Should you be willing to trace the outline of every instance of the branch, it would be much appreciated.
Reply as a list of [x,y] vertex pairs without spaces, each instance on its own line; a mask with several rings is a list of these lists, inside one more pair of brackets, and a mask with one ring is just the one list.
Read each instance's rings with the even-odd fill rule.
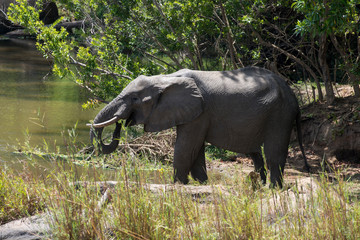
[[134,21],[139,28],[145,33],[145,35],[152,39],[158,46],[162,52],[164,52],[176,65],[179,69],[182,69],[183,67],[177,59],[171,54],[169,52],[165,46],[150,32],[148,32],[146,28],[143,27],[139,20],[135,15],[134,12],[130,12],[132,13],[131,16]]
[[[96,68],[96,70],[107,75],[113,76],[114,77],[118,77],[125,78],[131,80],[133,79],[130,76],[126,75],[124,75],[116,73],[103,69],[99,68]],[[87,65],[76,60],[71,56],[69,57],[70,59],[72,64],[78,65],[82,67],[87,67]]]
[[338,52],[343,60],[345,64],[345,70],[349,73],[351,73],[351,67],[353,67],[349,64],[352,64],[349,62],[350,54],[346,53],[345,49],[344,49],[338,41],[335,35],[334,34],[330,34],[330,38],[335,48]]
[[320,100],[322,100],[322,97],[321,86],[318,78],[314,71],[308,66],[305,62],[298,58],[294,55],[279,47],[274,44],[266,42],[254,28],[250,25],[250,26],[252,29],[254,34],[258,39],[264,46],[271,47],[282,53],[288,57],[292,59],[297,63],[306,69],[314,79],[317,85],[319,97]]
[[[268,34],[279,40],[291,48],[291,50],[293,50],[297,52],[299,54],[313,66],[320,75],[321,73],[321,72],[317,65],[302,51],[298,48],[296,47],[289,41],[286,39],[285,41],[284,39],[286,36],[286,34],[278,28],[279,27],[275,25],[270,23],[265,23],[270,27],[272,27],[278,31],[282,36],[277,36],[266,29],[265,30],[267,33]],[[283,36],[285,37],[282,37]]]
[[222,15],[225,28],[227,28],[227,40],[230,51],[230,56],[232,60],[233,66],[236,70],[238,67],[238,62],[241,67],[245,67],[244,66],[241,60],[237,55],[236,49],[234,45],[235,41],[233,37],[233,33],[232,33],[230,24],[224,7],[222,1],[220,1],[219,5]]
[[73,29],[76,28],[81,29],[79,28],[84,28],[89,25],[89,23],[84,21],[85,20],[80,20],[82,21],[65,22],[59,23],[54,27],[58,30],[63,27],[64,28],[68,31]]
[[151,54],[147,52],[144,52],[144,54],[152,58],[156,59],[156,60],[161,62],[170,67],[176,70],[177,70],[177,68],[171,64],[170,64],[159,58],[154,55]]

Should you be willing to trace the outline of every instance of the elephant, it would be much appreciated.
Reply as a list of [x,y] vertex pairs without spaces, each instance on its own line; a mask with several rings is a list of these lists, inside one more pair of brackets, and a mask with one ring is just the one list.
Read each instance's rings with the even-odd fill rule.
[[[197,182],[204,183],[208,181],[205,159],[205,142],[230,151],[246,154],[252,158],[256,170],[260,175],[262,182],[266,184],[267,169],[270,171],[271,186],[277,186],[282,187],[284,169],[288,151],[288,147],[294,122],[297,130],[297,137],[306,167],[309,168],[303,148],[300,121],[300,111],[296,96],[284,80],[279,76],[266,69],[255,67],[247,67],[231,71],[204,71],[183,69],[168,75],[139,76],[127,85],[122,92],[101,110],[94,119],[91,133],[92,139],[96,136],[101,141],[100,148],[103,153],[109,153],[115,150],[119,143],[117,137],[120,133],[119,120],[124,119],[126,127],[143,123],[145,132],[155,132],[176,127],[176,138],[173,163],[174,173],[174,181],[185,184],[189,182],[189,173]],[[101,134],[103,128],[116,122],[117,124],[111,144],[107,145],[102,143]],[[267,168],[265,167],[261,149],[262,145],[265,156]]]

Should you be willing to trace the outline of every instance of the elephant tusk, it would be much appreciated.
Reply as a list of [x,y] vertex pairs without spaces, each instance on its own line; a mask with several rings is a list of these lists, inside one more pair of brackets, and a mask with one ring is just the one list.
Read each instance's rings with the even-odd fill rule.
[[116,116],[111,119],[107,121],[99,123],[90,124],[86,124],[87,126],[91,126],[95,128],[102,128],[112,124],[118,121],[120,119]]

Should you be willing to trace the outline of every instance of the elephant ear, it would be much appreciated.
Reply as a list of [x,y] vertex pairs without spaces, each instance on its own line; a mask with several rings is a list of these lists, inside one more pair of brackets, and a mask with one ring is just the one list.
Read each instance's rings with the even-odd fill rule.
[[160,79],[157,79],[155,85],[159,84],[158,91],[157,102],[155,103],[151,113],[146,121],[144,125],[144,131],[151,132],[159,131],[170,128],[174,126],[187,123],[193,120],[202,113],[204,106],[204,101],[199,89],[195,83],[194,79],[186,77],[167,77],[165,76]]

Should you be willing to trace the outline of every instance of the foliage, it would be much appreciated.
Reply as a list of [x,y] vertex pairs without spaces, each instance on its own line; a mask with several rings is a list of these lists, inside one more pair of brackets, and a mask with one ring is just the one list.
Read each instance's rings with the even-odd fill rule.
[[[335,68],[340,66],[346,73],[358,74],[358,51],[355,43],[358,30],[357,0],[335,0],[330,5],[327,1],[279,0],[238,1],[228,0],[215,1],[201,0],[188,1],[184,0],[175,1],[149,0],[143,1],[127,0],[123,2],[98,0],[89,1],[81,0],[74,1],[62,0],[56,1],[62,11],[62,18],[50,26],[44,26],[38,19],[39,7],[29,7],[26,0],[17,0],[17,4],[9,8],[10,19],[24,26],[33,34],[37,35],[38,47],[46,57],[54,59],[53,72],[60,76],[71,75],[75,81],[93,92],[95,97],[101,100],[112,99],[132,79],[141,74],[155,74],[172,72],[177,69],[188,68],[206,70],[221,70],[237,68],[246,65],[257,65],[264,66],[294,81],[308,77],[317,83],[319,99],[322,100],[320,79],[324,79],[327,92],[333,89],[327,83],[330,75],[322,70],[327,64]],[[314,41],[314,36],[322,33],[331,34],[341,43],[337,44],[332,37],[333,46],[338,52],[322,52],[339,61],[325,62],[322,66],[318,61],[323,42]],[[57,22],[79,20],[85,24],[82,29],[67,31],[56,26]],[[91,107],[94,101],[90,100],[85,107]],[[358,82],[353,81],[355,89]]]
[[337,0],[329,2],[323,0],[311,1],[298,0],[293,3],[293,7],[297,10],[302,12],[305,17],[303,20],[298,20],[296,28],[297,31],[302,34],[309,32],[315,35],[325,32],[328,34],[337,33],[342,33],[348,32],[357,31],[358,26],[357,25],[359,19],[358,13],[355,5],[359,2],[355,0]]
[[[10,14],[10,19],[23,25],[33,34],[37,35],[37,45],[39,50],[43,53],[45,57],[54,59],[53,72],[61,77],[68,75],[72,76],[75,81],[93,91],[95,95],[103,99],[107,99],[116,95],[126,84],[131,77],[122,74],[135,74],[146,73],[140,67],[139,58],[134,55],[130,61],[127,56],[121,53],[123,45],[115,35],[113,29],[118,29],[119,25],[101,26],[94,25],[94,28],[87,28],[85,32],[79,31],[76,38],[69,36],[69,32],[64,28],[57,28],[55,25],[63,19],[60,19],[50,26],[45,26],[38,19],[39,10],[29,6],[26,0],[19,0],[16,5],[11,5],[9,9]],[[75,15],[84,17],[89,16],[99,19],[99,24],[105,24],[110,21],[111,16],[106,14],[110,14],[108,6],[105,0],[101,6],[94,2],[82,1],[76,1],[73,3],[63,2],[69,4]],[[80,14],[77,9],[86,9]],[[122,78],[120,82],[114,76]]]
[[[293,7],[298,11],[304,14],[304,18],[301,20],[297,20],[296,32],[302,34],[310,33],[311,37],[319,36],[330,37],[333,46],[338,53],[338,59],[340,62],[340,68],[345,71],[354,87],[355,96],[360,97],[359,81],[358,79],[360,75],[359,50],[358,37],[359,39],[359,27],[358,0],[342,0],[328,1],[324,0],[310,1],[298,0],[294,2]],[[320,40],[319,44],[325,44],[327,43]]]

